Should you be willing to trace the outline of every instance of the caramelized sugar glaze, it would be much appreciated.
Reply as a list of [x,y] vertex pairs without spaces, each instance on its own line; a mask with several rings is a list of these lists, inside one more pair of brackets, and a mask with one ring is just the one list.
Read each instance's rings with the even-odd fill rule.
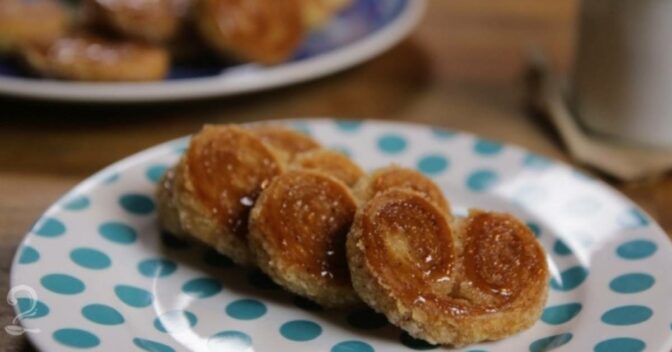
[[187,162],[189,175],[197,195],[200,200],[210,212],[213,218],[230,232],[235,234],[242,239],[247,232],[247,221],[249,212],[258,196],[271,180],[281,172],[281,168],[272,152],[260,141],[248,132],[240,128],[229,126],[221,127],[207,126],[192,139],[187,155]]
[[279,126],[263,125],[261,126],[257,126],[251,129],[252,133],[273,149],[278,150],[284,161],[288,162],[296,157],[298,154],[318,149],[321,147],[315,140],[304,134]]
[[346,185],[334,178],[318,172],[307,170],[294,170],[277,177],[259,199],[253,211],[250,221],[250,244],[260,268],[280,284],[291,291],[308,297],[325,306],[336,306],[347,305],[358,301],[352,288],[345,253],[345,244],[346,236],[350,229],[357,207],[355,200]]
[[291,166],[307,169],[317,170],[334,177],[340,180],[350,187],[353,187],[364,174],[361,168],[349,158],[341,153],[332,150],[322,149],[305,152],[298,155]]
[[529,229],[512,216],[505,214],[472,211],[467,218],[450,223],[445,213],[435,206],[420,193],[406,190],[394,189],[375,196],[360,209],[348,239],[348,258],[356,290],[368,304],[387,315],[390,320],[416,336],[435,343],[459,345],[504,337],[533,324],[537,319],[546,297],[548,274],[544,253]]
[[431,180],[419,172],[411,169],[394,166],[390,166],[376,170],[369,176],[363,179],[355,187],[355,191],[357,195],[362,201],[366,201],[385,191],[396,188],[411,190],[419,193],[446,213],[450,213],[450,208],[440,188]]

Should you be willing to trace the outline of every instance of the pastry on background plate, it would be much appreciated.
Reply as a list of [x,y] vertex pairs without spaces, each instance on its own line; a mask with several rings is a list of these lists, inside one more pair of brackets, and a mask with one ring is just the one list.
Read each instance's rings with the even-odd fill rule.
[[[248,221],[249,213],[260,193],[269,185],[273,178],[282,173],[284,168],[277,155],[268,146],[246,129],[231,125],[206,125],[201,131],[192,137],[188,149],[175,170],[173,189],[173,200],[179,216],[179,224],[183,231],[227,256],[240,265],[248,265],[252,263],[247,244]],[[164,229],[173,225],[164,221]],[[172,209],[169,205],[161,209]]]
[[164,43],[175,37],[180,27],[180,17],[186,6],[173,0],[85,0],[85,13],[89,23],[112,31],[123,37],[155,43]]
[[69,14],[57,0],[33,0],[29,1],[19,0],[0,0],[0,54],[7,53],[14,53],[23,45],[34,43],[48,43],[61,36],[67,31],[71,21]]
[[420,193],[401,189],[393,189],[374,196],[359,209],[347,240],[347,255],[354,288],[366,303],[413,336],[431,343],[458,346],[503,338],[519,332],[533,325],[541,315],[547,297],[549,274],[544,251],[527,226],[509,214],[471,211],[467,218],[450,222],[446,214]]
[[221,54],[227,57],[232,56],[244,61],[251,61],[266,64],[275,64],[288,59],[295,51],[303,39],[305,30],[302,18],[301,8],[296,0],[201,0],[197,7],[195,20],[202,36],[207,43]]
[[30,43],[22,46],[20,51],[21,57],[30,70],[43,76],[62,79],[85,81],[150,81],[163,79],[167,74],[169,67],[169,56],[165,49],[135,42],[110,40],[89,34],[75,34],[60,37],[48,43]]
[[356,202],[348,187],[337,179],[319,172],[308,170],[292,170],[274,179],[260,197],[251,213],[249,227],[249,244],[259,268],[280,285],[292,292],[308,298],[326,307],[344,307],[354,305],[361,302],[352,287],[345,254],[345,241],[357,208]]

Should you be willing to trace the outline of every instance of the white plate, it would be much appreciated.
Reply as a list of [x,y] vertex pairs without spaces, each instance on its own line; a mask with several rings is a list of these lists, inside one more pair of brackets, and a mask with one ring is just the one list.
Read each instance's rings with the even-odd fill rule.
[[[401,331],[369,311],[347,312],[323,312],[275,287],[264,276],[233,267],[229,261],[193,244],[189,246],[158,234],[153,193],[160,174],[182,154],[188,139],[181,139],[157,146],[118,162],[83,182],[51,207],[34,226],[22,244],[13,264],[11,282],[19,318],[32,342],[43,351],[71,350],[67,345],[103,351],[129,351],[144,347],[147,351],[258,351],[406,351],[427,346],[407,338]],[[672,276],[672,246],[664,231],[634,204],[604,184],[566,166],[519,149],[461,133],[408,124],[321,120],[294,120],[286,123],[309,133],[326,146],[345,151],[368,170],[394,162],[416,168],[431,176],[442,188],[459,214],[472,207],[512,212],[528,222],[547,251],[553,278],[548,303],[543,317],[531,329],[501,341],[470,346],[462,351],[586,351],[641,351],[668,352],[672,346]],[[8,327],[13,333],[22,333],[20,326]],[[158,321],[169,327],[169,333],[164,333]]]
[[61,101],[106,102],[133,102],[166,101],[232,95],[274,88],[322,77],[361,63],[381,53],[400,41],[410,32],[421,17],[424,7],[424,0],[355,0],[350,8],[346,9],[333,19],[329,25],[317,32],[311,34],[290,61],[276,66],[266,67],[252,64],[227,67],[173,67],[168,79],[160,82],[142,83],[84,83],[31,78],[24,75],[14,65],[0,62],[0,94]]

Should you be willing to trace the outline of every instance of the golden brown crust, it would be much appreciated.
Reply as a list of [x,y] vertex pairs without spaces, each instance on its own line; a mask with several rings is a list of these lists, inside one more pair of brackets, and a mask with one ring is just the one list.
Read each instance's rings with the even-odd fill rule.
[[164,49],[139,43],[110,41],[91,35],[78,34],[61,37],[48,44],[26,44],[21,51],[22,57],[31,69],[47,77],[86,81],[143,81],[160,80],[166,76],[169,66],[168,53]]
[[50,0],[18,1],[20,0],[0,0],[0,53],[8,52],[13,53],[17,51],[22,45],[33,44],[49,43],[61,36],[66,32],[69,26],[71,19],[67,12],[59,5],[58,1]]
[[364,174],[363,170],[349,158],[341,153],[332,150],[324,149],[318,149],[299,154],[294,160],[291,165],[293,167],[316,170],[334,177],[340,180],[350,187],[353,187]]
[[351,285],[345,254],[345,240],[357,207],[355,200],[346,185],[336,179],[318,172],[306,170],[293,170],[275,178],[270,185],[262,194],[252,212],[250,219],[249,243],[258,266],[276,282],[290,291],[309,298],[326,307],[340,307],[352,305],[360,302]]
[[419,193],[406,190],[394,189],[375,196],[359,209],[347,241],[347,255],[354,287],[362,299],[376,310],[385,314],[391,322],[403,328],[413,336],[430,342],[459,346],[482,341],[499,339],[516,333],[534,324],[540,315],[545,303],[547,292],[548,270],[544,252],[528,228],[513,216],[506,214],[472,211],[467,219],[450,223],[444,213]]
[[272,1],[250,0],[202,0],[198,7],[196,16],[198,26],[203,37],[212,47],[226,56],[230,55],[245,60],[267,64],[274,64],[288,59],[300,43],[303,37],[304,31],[300,8],[296,0]]
[[245,129],[229,125],[214,126],[206,125],[203,130],[193,137],[178,172],[175,176],[175,199],[182,228],[191,235],[229,257],[237,263],[243,265],[251,263],[246,237],[249,212],[260,193],[266,188],[273,178],[283,172],[283,167],[275,154],[267,146]]
[[397,188],[410,190],[418,192],[433,203],[450,216],[450,207],[440,188],[430,179],[425,176],[421,173],[411,169],[393,165],[377,169],[369,175],[360,179],[360,180],[353,190],[360,201],[364,202],[385,191]]
[[282,157],[284,161],[288,163],[292,161],[298,154],[321,148],[321,145],[311,137],[304,134],[281,126],[273,125],[262,125],[255,126],[250,129],[254,135],[261,139],[265,143],[278,152]]

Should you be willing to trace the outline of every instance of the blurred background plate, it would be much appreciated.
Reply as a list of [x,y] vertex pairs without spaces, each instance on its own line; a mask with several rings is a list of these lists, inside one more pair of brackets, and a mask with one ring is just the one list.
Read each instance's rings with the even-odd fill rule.
[[224,67],[207,67],[173,66],[166,80],[152,83],[88,83],[51,80],[28,77],[11,64],[0,61],[0,94],[50,100],[90,102],[143,102],[201,98],[232,95],[263,90],[318,78],[359,64],[381,53],[400,41],[410,32],[421,17],[424,7],[424,0],[355,0],[351,6],[340,13],[326,26],[321,30],[311,33],[291,60],[285,63],[271,67],[249,64]]

